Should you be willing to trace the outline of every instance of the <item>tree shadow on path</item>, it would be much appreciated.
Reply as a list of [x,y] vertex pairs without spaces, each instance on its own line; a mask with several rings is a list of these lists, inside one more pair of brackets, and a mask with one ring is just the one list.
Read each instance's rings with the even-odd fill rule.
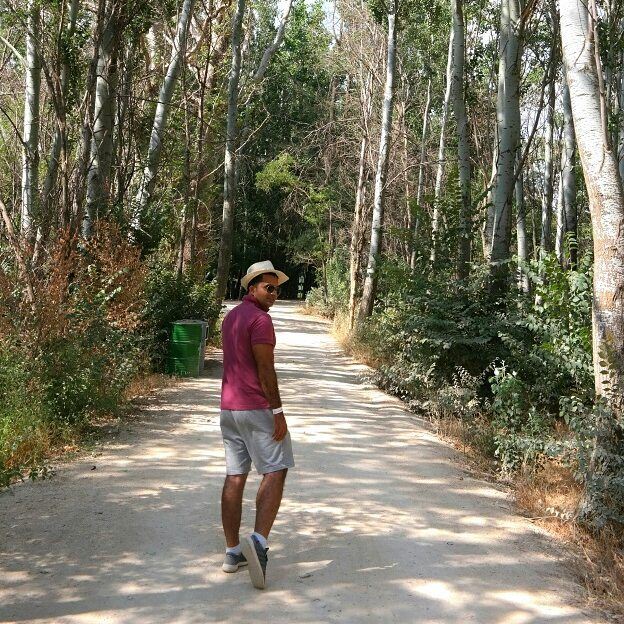
[[[160,398],[97,453],[61,467],[58,476],[50,481],[24,484],[0,495],[0,622],[73,623],[95,622],[135,624],[228,622],[315,623],[408,623],[577,624],[600,621],[574,608],[574,587],[550,545],[528,522],[511,514],[506,493],[463,472],[454,451],[407,415],[398,402],[361,381],[363,368],[346,358],[326,332],[327,324],[297,316],[293,305],[279,305],[273,314],[278,336],[277,366],[298,466],[288,476],[286,494],[270,543],[269,588],[261,593],[251,587],[246,571],[227,576],[220,571],[223,549],[219,513],[219,501],[224,465],[218,418],[220,367],[218,356],[210,360],[204,377],[161,391]],[[252,476],[246,493],[243,525],[250,531],[257,475]]]

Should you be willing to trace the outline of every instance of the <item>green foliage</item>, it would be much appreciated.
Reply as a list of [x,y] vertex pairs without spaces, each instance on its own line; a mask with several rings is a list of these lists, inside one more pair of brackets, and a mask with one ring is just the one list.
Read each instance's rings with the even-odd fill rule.
[[256,174],[256,188],[264,193],[268,193],[272,191],[289,191],[295,188],[298,184],[298,180],[293,171],[295,160],[288,152],[283,152],[274,159],[265,165],[263,169]]
[[27,364],[19,350],[4,344],[0,350],[0,488],[5,487],[14,479],[26,474],[33,477],[39,474],[42,462],[42,445],[37,443],[42,438],[46,437],[45,423],[48,417],[45,401],[45,393],[40,382]]
[[493,361],[507,354],[499,337],[500,332],[510,327],[499,313],[499,305],[484,295],[483,281],[478,279],[466,284],[440,279],[432,280],[420,273],[412,273],[405,264],[383,263],[380,269],[379,283],[381,304],[362,332],[380,360],[384,362],[382,369],[386,387],[404,398],[421,399],[428,396],[432,388],[450,382],[458,366],[474,375],[479,375]]
[[72,320],[80,330],[49,340],[36,360],[40,368],[40,378],[44,388],[48,415],[55,425],[81,425],[94,413],[114,413],[124,402],[124,391],[142,367],[142,357],[137,336],[113,325],[107,321],[106,298],[113,294],[102,291],[96,302],[86,302],[77,297],[78,305],[72,315]]
[[221,311],[214,298],[215,286],[213,282],[196,283],[190,275],[178,276],[165,262],[154,259],[146,280],[146,305],[142,314],[146,349],[153,367],[157,370],[162,370],[167,352],[168,341],[172,322],[184,319],[201,319],[208,321],[209,331],[213,329]]
[[588,406],[576,396],[562,397],[561,404],[561,412],[574,436],[567,446],[568,459],[576,471],[576,477],[585,484],[585,496],[579,512],[579,518],[594,529],[601,530],[607,523],[614,522],[624,526],[624,417],[621,411],[616,412],[603,400],[597,401],[594,405]]
[[555,448],[551,435],[554,416],[532,403],[533,397],[530,388],[521,380],[516,372],[511,372],[504,365],[494,368],[494,375],[490,379],[493,396],[491,411],[493,418],[492,426],[495,432],[495,456],[499,459],[501,472],[505,474],[520,470],[535,469],[539,464],[540,458],[544,456],[549,448]]
[[186,318],[203,318],[213,326],[221,310],[215,305],[213,283],[198,283],[186,274],[178,278],[165,261],[155,258],[148,263],[140,259],[138,248],[128,244],[116,229],[103,226],[94,238],[80,248],[72,241],[61,241],[53,251],[50,263],[36,287],[38,297],[35,311],[21,305],[22,292],[4,278],[13,271],[6,265],[0,275],[3,313],[0,317],[0,488],[18,477],[45,474],[45,456],[55,441],[88,429],[94,416],[119,413],[127,401],[126,393],[130,384],[138,375],[162,364],[171,321]]
[[116,229],[103,226],[92,239],[78,248],[74,240],[63,239],[52,248],[49,264],[43,268],[34,289],[38,296],[34,307],[22,306],[20,289],[11,289],[11,282],[0,273],[0,288],[4,290],[0,320],[0,361],[3,365],[0,377],[0,398],[3,406],[0,418],[0,482],[5,485],[26,473],[33,477],[45,469],[42,463],[49,446],[67,433],[84,429],[95,415],[116,413],[126,403],[125,391],[144,364],[137,327],[135,310],[142,302],[144,272],[136,251],[120,238]]
[[[237,220],[231,274],[239,275],[253,262],[268,256],[293,276],[301,271],[301,265],[311,265],[320,271],[329,258],[330,249],[327,240],[329,214],[337,227],[336,208],[342,195],[350,190],[324,179],[317,166],[321,155],[315,128],[326,121],[329,110],[327,94],[331,91],[332,69],[328,64],[331,38],[325,25],[326,19],[322,4],[296,0],[293,4],[283,44],[275,53],[260,91],[241,112],[243,128],[254,129],[253,139],[245,148],[245,166],[240,168]],[[264,0],[253,7],[259,16],[250,49],[251,66],[256,65],[266,47],[274,38],[278,5],[271,0]],[[296,292],[296,279],[285,285],[286,296],[294,296]]]
[[345,311],[349,296],[349,261],[347,249],[338,248],[322,271],[322,284],[310,290],[306,298],[306,304],[322,315],[332,317],[341,312]]
[[[587,426],[590,419],[571,421],[566,397],[577,396],[577,411],[594,410],[591,350],[591,256],[582,257],[574,270],[564,270],[552,255],[525,267],[531,278],[536,296],[526,297],[514,292],[504,299],[492,299],[485,287],[486,274],[475,270],[468,281],[459,283],[441,269],[434,279],[428,273],[411,271],[404,263],[385,261],[380,266],[378,297],[374,314],[358,328],[357,339],[379,363],[378,382],[385,388],[439,418],[459,418],[472,429],[471,435],[481,449],[497,460],[502,473],[534,470],[545,457],[560,457],[579,464],[579,469],[587,486],[611,497],[621,482],[614,462],[623,455],[620,447],[609,450],[610,471],[603,470],[600,477],[582,467],[589,465],[584,441],[594,440],[598,430]],[[608,439],[615,445],[621,434],[612,431]],[[561,429],[567,422],[570,432],[562,437]]]

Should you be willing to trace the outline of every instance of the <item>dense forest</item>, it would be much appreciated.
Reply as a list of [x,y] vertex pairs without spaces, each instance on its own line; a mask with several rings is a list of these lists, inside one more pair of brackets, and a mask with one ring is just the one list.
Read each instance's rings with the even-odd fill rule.
[[333,318],[349,346],[377,368],[378,383],[432,417],[460,422],[462,434],[505,475],[536,472],[548,461],[568,468],[583,487],[573,518],[594,530],[624,522],[624,419],[622,409],[624,337],[624,5],[617,0],[337,0],[333,3],[299,0],[1,0],[0,25],[0,482],[41,474],[51,449],[70,442],[95,418],[122,408],[138,379],[161,369],[171,320],[200,316],[216,326],[223,299],[240,297],[240,278],[250,263],[269,258],[292,277],[282,295],[291,299],[306,293],[310,307]]

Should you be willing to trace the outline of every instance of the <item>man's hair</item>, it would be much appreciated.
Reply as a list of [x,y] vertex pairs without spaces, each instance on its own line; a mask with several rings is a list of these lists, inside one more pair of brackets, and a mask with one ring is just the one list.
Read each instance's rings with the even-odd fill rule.
[[255,277],[250,281],[248,285],[248,289],[252,286],[254,286],[258,284],[263,281],[264,281],[264,276],[267,275],[271,275],[277,278],[278,278],[277,274],[270,272],[266,272]]

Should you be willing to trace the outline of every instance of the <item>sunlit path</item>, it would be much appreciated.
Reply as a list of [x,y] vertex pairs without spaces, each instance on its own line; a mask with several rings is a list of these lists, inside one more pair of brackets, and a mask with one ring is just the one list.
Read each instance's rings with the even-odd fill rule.
[[[293,437],[297,466],[289,475],[285,500],[271,539],[269,585],[265,592],[253,590],[246,572],[226,576],[220,569],[223,548],[219,516],[219,497],[224,466],[218,421],[219,361],[213,357],[204,377],[162,392],[158,401],[128,425],[117,439],[93,455],[62,467],[51,481],[22,485],[0,496],[0,622],[147,624],[225,622],[378,623],[577,624],[601,621],[575,608],[574,584],[547,541],[528,522],[512,514],[505,493],[464,473],[454,451],[434,437],[394,399],[360,381],[361,369],[341,353],[322,321],[296,314],[296,305],[282,302],[272,311],[278,338],[277,359],[285,410]],[[243,526],[251,527],[252,498],[258,481],[255,474],[250,480]]]

